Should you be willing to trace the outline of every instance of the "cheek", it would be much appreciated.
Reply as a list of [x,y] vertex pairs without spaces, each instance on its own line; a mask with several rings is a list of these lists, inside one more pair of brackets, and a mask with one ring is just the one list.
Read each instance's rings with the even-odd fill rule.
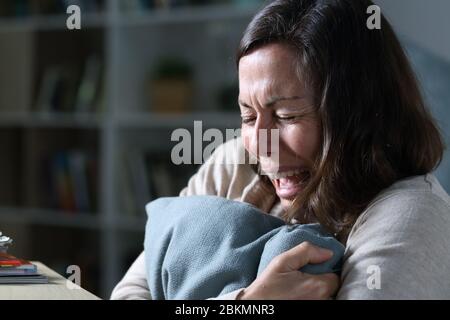
[[296,124],[280,130],[280,135],[281,145],[284,145],[290,150],[300,157],[305,158],[312,160],[318,152],[320,144],[319,134],[319,130],[315,125],[311,124],[306,125],[300,124]]

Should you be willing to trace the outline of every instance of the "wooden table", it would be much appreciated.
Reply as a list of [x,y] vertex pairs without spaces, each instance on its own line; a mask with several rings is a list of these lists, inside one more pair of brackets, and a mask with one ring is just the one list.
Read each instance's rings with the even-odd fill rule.
[[0,300],[99,300],[100,298],[81,288],[73,284],[76,289],[69,289],[67,285],[67,279],[63,277],[40,262],[32,262],[37,265],[38,271],[40,273],[47,276],[49,281],[48,284],[36,284],[30,285],[26,284],[14,285],[4,285],[0,284]]

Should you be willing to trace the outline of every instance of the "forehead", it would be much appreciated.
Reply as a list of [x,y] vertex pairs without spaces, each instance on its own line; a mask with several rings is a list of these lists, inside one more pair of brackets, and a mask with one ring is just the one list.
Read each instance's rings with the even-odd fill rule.
[[239,79],[241,92],[245,94],[243,91],[264,91],[268,94],[296,94],[306,89],[306,83],[299,78],[297,67],[295,52],[286,45],[280,44],[270,44],[257,49],[242,58],[239,63]]

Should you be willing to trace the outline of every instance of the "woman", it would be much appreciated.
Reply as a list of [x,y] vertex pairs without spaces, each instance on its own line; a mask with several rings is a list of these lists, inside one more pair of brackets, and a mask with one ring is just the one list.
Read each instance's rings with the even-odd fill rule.
[[[242,140],[237,140],[246,150],[233,148],[233,142],[226,143],[204,164],[182,192],[181,196],[210,194],[251,203],[269,213],[302,223],[319,222],[347,246],[341,279],[331,274],[313,276],[296,271],[303,265],[327,260],[330,256],[328,252],[308,244],[303,244],[275,258],[266,270],[248,287],[218,298],[223,299],[292,299],[336,297],[342,299],[450,298],[450,254],[450,240],[446,234],[450,228],[450,199],[432,173],[441,161],[444,147],[438,130],[425,106],[409,63],[389,23],[382,17],[381,29],[368,30],[366,23],[368,18],[367,9],[372,3],[368,0],[276,0],[260,11],[248,26],[240,45],[237,58],[240,84],[239,104],[242,116]],[[112,299],[150,298],[145,277],[145,263],[141,254],[115,290]],[[258,131],[279,128],[279,162],[273,162],[270,152],[259,154]],[[247,152],[259,159],[256,171],[251,165],[223,165],[221,159],[231,152]]]

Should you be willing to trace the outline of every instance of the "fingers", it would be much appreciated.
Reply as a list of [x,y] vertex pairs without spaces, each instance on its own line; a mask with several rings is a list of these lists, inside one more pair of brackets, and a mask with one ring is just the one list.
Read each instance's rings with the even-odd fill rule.
[[330,297],[334,297],[338,290],[340,285],[340,278],[336,274],[332,273],[327,273],[329,274],[313,275],[305,274],[305,277],[311,279],[314,287],[311,291],[312,295],[312,299],[329,299]]
[[287,251],[273,259],[269,266],[276,272],[287,272],[299,270],[302,267],[310,263],[314,264],[321,263],[330,259],[333,255],[332,251],[315,246],[308,242],[303,242],[303,243]]

